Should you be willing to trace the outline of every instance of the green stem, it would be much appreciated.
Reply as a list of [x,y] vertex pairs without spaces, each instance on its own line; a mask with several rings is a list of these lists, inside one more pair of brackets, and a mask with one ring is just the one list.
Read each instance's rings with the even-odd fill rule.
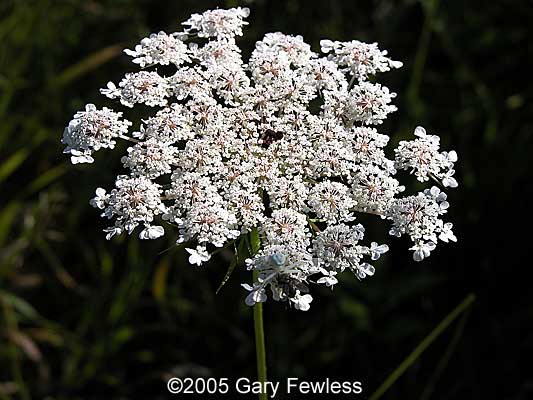
[[[256,303],[253,308],[254,321],[255,341],[256,353],[257,367],[258,381],[262,383],[267,382],[266,359],[265,342],[263,320],[263,312],[262,303]],[[267,400],[269,395],[265,392],[259,394],[259,400]],[[254,271],[254,282],[256,278],[257,271]],[[261,387],[265,387],[264,385]]]
[[[262,387],[265,388],[264,384],[267,380],[266,354],[265,347],[264,327],[263,322],[263,310],[262,303],[256,303],[253,308],[255,338],[256,356],[258,381],[262,383]],[[253,257],[260,249],[260,241],[259,234],[255,228],[250,234],[250,252]],[[268,400],[268,395],[266,391],[263,393],[259,393],[259,400]],[[257,281],[259,273],[256,269],[253,272],[253,282]]]

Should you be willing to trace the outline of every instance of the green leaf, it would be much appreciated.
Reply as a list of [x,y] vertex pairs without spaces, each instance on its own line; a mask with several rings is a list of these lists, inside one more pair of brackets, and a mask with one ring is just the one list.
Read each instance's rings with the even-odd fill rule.
[[218,294],[222,287],[226,284],[234,270],[239,261],[240,260],[246,257],[246,241],[243,237],[239,242],[238,246],[235,247],[235,253],[233,257],[226,273],[222,281],[216,291],[216,294]]

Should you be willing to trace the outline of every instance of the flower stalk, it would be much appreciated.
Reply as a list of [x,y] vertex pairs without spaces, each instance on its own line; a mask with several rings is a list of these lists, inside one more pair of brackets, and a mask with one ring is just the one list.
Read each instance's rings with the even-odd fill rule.
[[[263,310],[262,303],[258,302],[253,307],[255,342],[256,351],[257,369],[258,381],[264,384],[267,380],[266,354],[265,347],[265,343],[263,319]],[[268,397],[268,393],[259,393],[259,400],[266,400]],[[254,269],[254,281],[257,279],[258,271]],[[263,384],[262,387],[266,387]]]
[[[257,373],[258,381],[264,384],[267,380],[266,354],[265,347],[265,342],[263,318],[263,308],[261,302],[257,302],[253,307],[255,342],[256,351]],[[253,228],[249,235],[249,240],[250,246],[249,251],[253,257],[259,250],[261,245],[258,230]],[[253,282],[257,281],[260,273],[257,269],[253,269]],[[266,400],[269,395],[265,392],[259,394],[259,400]]]

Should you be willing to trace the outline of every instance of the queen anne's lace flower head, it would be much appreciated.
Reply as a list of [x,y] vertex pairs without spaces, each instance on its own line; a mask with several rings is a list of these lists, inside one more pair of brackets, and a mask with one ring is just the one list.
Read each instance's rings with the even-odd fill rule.
[[[392,160],[386,156],[389,136],[375,129],[396,107],[391,103],[396,95],[373,78],[374,74],[402,66],[374,43],[321,41],[322,55],[315,53],[302,37],[271,32],[258,42],[248,61],[244,62],[235,38],[242,35],[249,11],[246,7],[226,10],[218,9],[191,16],[183,32],[152,34],[132,50],[125,50],[144,71],[127,74],[118,85],[110,83],[100,92],[127,107],[157,108],[128,134],[131,123],[122,119],[122,113],[88,104],[85,110],[75,114],[62,139],[73,163],[93,162],[93,153],[101,148],[113,148],[118,137],[132,142],[121,160],[130,175],[119,175],[110,193],[99,187],[90,203],[114,223],[105,230],[108,238],[125,232],[132,233],[138,226],[140,239],[155,239],[174,229],[178,243],[188,243],[187,252],[190,264],[201,265],[209,260],[213,252],[237,240],[239,249],[248,247],[252,234],[260,239],[260,248],[251,251],[245,265],[258,276],[252,284],[244,284],[248,306],[271,298],[302,310],[308,310],[313,299],[310,293],[313,285],[336,286],[339,274],[347,270],[361,280],[376,273],[372,264],[388,251],[388,245],[366,240],[359,214],[366,213],[391,222],[390,235],[410,237],[415,261],[428,257],[438,242],[457,241],[450,223],[443,220],[449,206],[445,193],[435,186],[416,194],[401,196],[405,189],[396,176],[397,170],[409,170],[423,183],[432,178],[446,187],[457,187],[454,171],[457,153],[441,151],[438,137],[416,127],[414,140],[400,142]],[[177,68],[173,76],[161,76],[156,67],[171,64]]]

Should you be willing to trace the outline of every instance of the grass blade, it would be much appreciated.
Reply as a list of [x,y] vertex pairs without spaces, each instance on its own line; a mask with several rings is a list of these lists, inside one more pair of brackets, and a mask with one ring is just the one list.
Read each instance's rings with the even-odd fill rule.
[[471,293],[434,328],[418,345],[408,356],[387,378],[369,398],[369,400],[378,400],[403,374],[420,356],[445,330],[448,326],[464,312],[468,309],[475,300],[475,295]]
[[26,148],[19,150],[11,155],[9,158],[0,165],[0,183],[7,178],[26,160],[29,155],[29,150]]
[[41,174],[27,186],[26,191],[27,194],[32,194],[39,191],[67,172],[67,166],[64,164],[60,164],[60,165],[53,167]]
[[170,267],[170,264],[165,260],[163,260],[156,269],[153,279],[152,288],[152,293],[155,299],[160,302],[163,302],[165,297],[166,291],[167,278]]
[[67,68],[52,82],[52,86],[61,86],[69,83],[82,76],[88,72],[97,68],[120,54],[122,50],[122,46],[117,44],[117,45],[108,46],[88,56],[79,62]]
[[469,315],[470,309],[462,315],[461,319],[457,323],[455,331],[451,340],[445,352],[434,371],[421,395],[420,400],[430,400],[433,393],[433,390],[440,376],[447,366],[462,336]]

